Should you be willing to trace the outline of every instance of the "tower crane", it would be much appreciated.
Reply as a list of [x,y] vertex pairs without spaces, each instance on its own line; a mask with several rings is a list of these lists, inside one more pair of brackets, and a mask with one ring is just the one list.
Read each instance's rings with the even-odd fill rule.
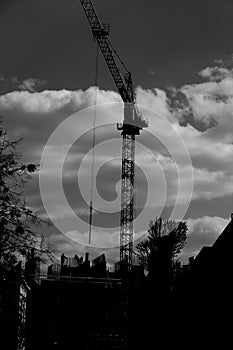
[[[91,0],[80,0],[82,6],[91,27],[94,40],[96,40],[105,60],[116,86],[124,104],[124,117],[123,122],[117,124],[117,129],[120,130],[123,138],[122,149],[121,191],[121,206],[120,229],[120,263],[123,268],[128,271],[131,269],[132,263],[133,239],[133,231],[134,209],[135,196],[134,183],[135,176],[134,172],[135,164],[135,136],[140,134],[140,132],[143,128],[148,127],[148,123],[137,108],[135,92],[133,85],[131,74],[113,47],[109,39],[109,32],[110,26],[105,23],[101,23],[96,13],[95,9]],[[117,59],[125,70],[123,75],[117,64]]]

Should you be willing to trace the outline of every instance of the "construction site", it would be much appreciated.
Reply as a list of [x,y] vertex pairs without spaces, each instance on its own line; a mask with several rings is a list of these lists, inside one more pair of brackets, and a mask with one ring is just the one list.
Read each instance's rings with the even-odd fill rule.
[[[158,277],[151,280],[146,277],[142,266],[131,266],[131,271],[123,274],[119,271],[109,272],[106,268],[105,256],[101,255],[89,262],[88,252],[84,257],[67,257],[62,253],[60,263],[50,265],[47,270],[47,274],[42,274],[40,270],[40,262],[32,250],[24,267],[19,264],[11,279],[2,283],[0,291],[1,299],[1,324],[0,331],[2,344],[13,350],[20,349],[32,350],[47,349],[63,349],[67,347],[86,349],[122,349],[148,348],[152,344],[159,349],[174,344],[174,339],[182,335],[181,348],[185,348],[187,342],[191,337],[196,344],[208,345],[220,343],[225,345],[229,342],[230,332],[230,324],[225,315],[231,316],[232,308],[232,285],[231,281],[232,267],[231,251],[233,222],[232,217],[227,226],[212,246],[204,246],[196,258],[190,257],[188,264],[181,265],[172,288],[167,291],[164,287],[164,276],[166,276],[166,268],[162,268],[162,278]],[[211,338],[209,332],[216,328],[215,338]],[[192,311],[192,319],[187,313],[187,308]],[[221,320],[221,324],[216,324],[217,320]]]
[[[134,225],[136,205],[135,156],[135,140],[145,129],[150,127],[148,120],[140,111],[137,105],[135,89],[132,74],[110,41],[110,25],[101,21],[98,16],[91,0],[80,0],[80,9],[87,20],[87,27],[82,30],[91,30],[96,49],[93,53],[93,59],[96,63],[95,72],[95,88],[98,89],[98,61],[101,54],[106,64],[106,74],[110,73],[114,86],[121,98],[123,105],[123,116],[119,116],[119,123],[115,126],[122,138],[121,163],[121,194],[118,259],[110,270],[104,253],[91,258],[88,247],[83,255],[62,253],[56,261],[49,264],[46,272],[42,272],[40,259],[33,248],[28,252],[25,264],[19,263],[12,273],[11,281],[3,280],[0,285],[0,348],[2,343],[5,350],[36,350],[67,349],[100,350],[162,349],[172,346],[187,348],[197,342],[196,346],[213,347],[206,324],[211,328],[215,338],[225,344],[225,340],[229,340],[230,330],[225,314],[226,309],[230,320],[232,309],[232,286],[231,282],[232,270],[231,248],[232,244],[233,216],[212,246],[206,246],[194,257],[190,256],[187,264],[177,264],[174,274],[171,278],[164,257],[155,258],[161,271],[153,270],[154,275],[147,275],[145,266],[134,257]],[[92,154],[89,214],[88,243],[91,247],[94,222],[94,201],[95,155],[93,150]],[[95,149],[96,107],[95,100],[92,135],[92,149]]]

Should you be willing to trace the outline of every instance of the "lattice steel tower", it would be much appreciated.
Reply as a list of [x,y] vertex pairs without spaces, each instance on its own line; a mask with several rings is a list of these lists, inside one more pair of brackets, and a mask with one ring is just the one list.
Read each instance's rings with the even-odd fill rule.
[[[135,136],[140,134],[140,132],[144,127],[148,127],[148,123],[142,116],[137,107],[134,89],[131,74],[113,47],[108,37],[109,35],[109,25],[101,23],[95,11],[92,1],[88,0],[80,0],[92,30],[93,36],[97,42],[109,69],[121,97],[124,103],[124,117],[123,122],[117,124],[117,129],[120,130],[123,137],[122,152],[121,196],[121,207],[120,230],[120,261],[124,270],[130,270],[132,263],[133,231],[134,209],[135,200],[134,189],[134,183],[135,173],[134,169],[135,165]],[[125,72],[122,74],[116,62],[118,61],[121,65]]]

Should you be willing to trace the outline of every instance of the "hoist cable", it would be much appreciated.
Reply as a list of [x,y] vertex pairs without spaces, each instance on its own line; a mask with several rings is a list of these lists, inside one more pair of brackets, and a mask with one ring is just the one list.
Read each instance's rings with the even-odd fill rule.
[[95,153],[96,132],[96,117],[97,113],[96,108],[97,101],[98,85],[98,80],[99,52],[99,47],[97,41],[96,43],[96,49],[95,70],[95,81],[94,102],[94,112],[93,123],[92,150],[91,171],[91,179],[90,196],[90,200],[89,227],[89,244],[91,243],[92,223],[93,208],[94,194],[94,179]]

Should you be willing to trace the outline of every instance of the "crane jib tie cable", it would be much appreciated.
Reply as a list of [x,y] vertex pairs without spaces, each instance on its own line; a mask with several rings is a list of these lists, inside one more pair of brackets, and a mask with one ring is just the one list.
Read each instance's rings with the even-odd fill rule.
[[90,211],[89,216],[89,244],[91,243],[92,223],[93,208],[94,194],[94,175],[95,155],[95,151],[96,131],[96,106],[97,102],[98,84],[98,71],[99,51],[99,47],[97,41],[96,43],[96,50],[95,71],[95,81],[94,102],[94,107],[93,128],[92,147],[92,151],[91,172],[91,178],[90,199],[90,203],[89,207]]

